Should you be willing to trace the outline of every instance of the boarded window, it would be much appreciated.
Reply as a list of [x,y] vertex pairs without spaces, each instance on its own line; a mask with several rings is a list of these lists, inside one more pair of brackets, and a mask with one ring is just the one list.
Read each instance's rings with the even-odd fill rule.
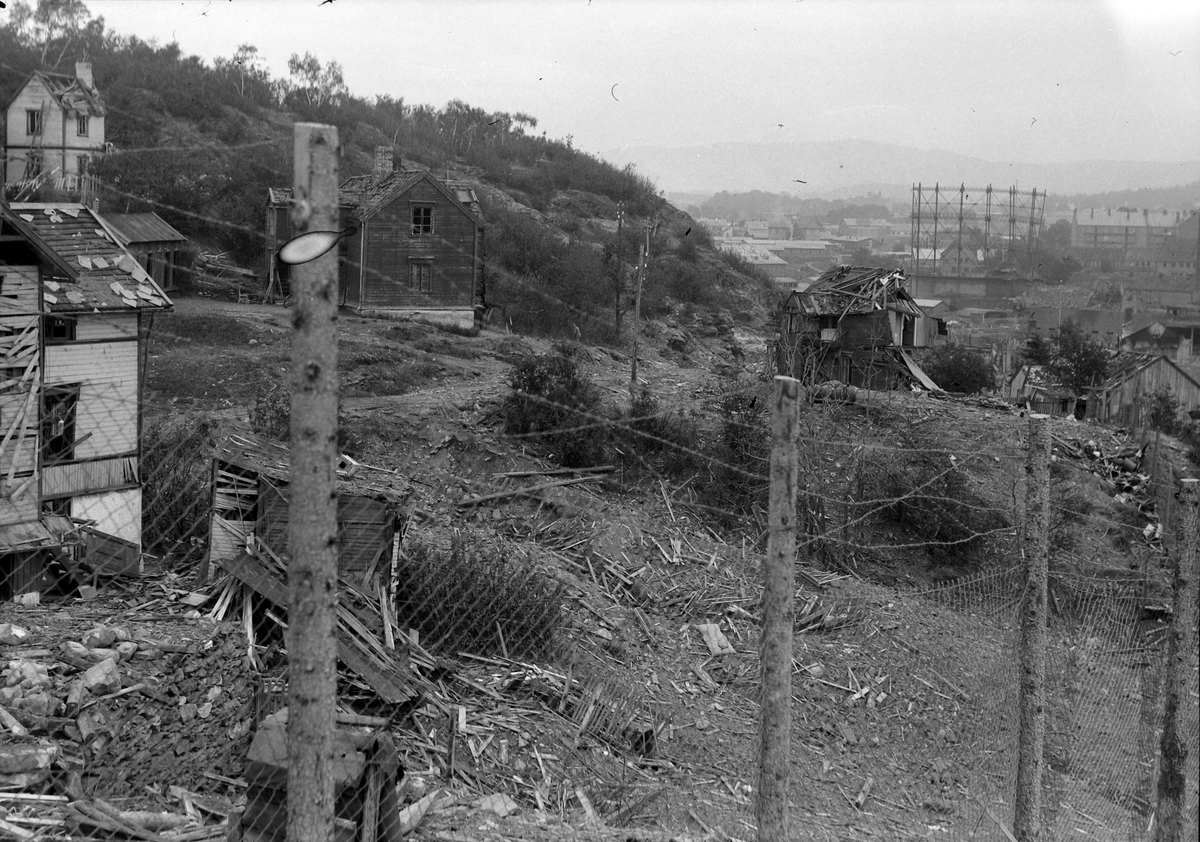
[[29,135],[40,135],[43,131],[42,114],[40,110],[36,109],[27,109],[26,112],[27,122],[26,120],[27,129],[26,133]]
[[433,233],[433,207],[430,205],[412,205],[412,222],[411,231],[413,236],[430,235]]
[[409,288],[411,291],[428,292],[432,291],[432,265],[431,261],[415,261],[410,264],[410,269]]
[[43,391],[42,440],[42,460],[47,464],[68,461],[74,458],[76,408],[78,401],[80,387],[76,384],[72,385],[48,387]]

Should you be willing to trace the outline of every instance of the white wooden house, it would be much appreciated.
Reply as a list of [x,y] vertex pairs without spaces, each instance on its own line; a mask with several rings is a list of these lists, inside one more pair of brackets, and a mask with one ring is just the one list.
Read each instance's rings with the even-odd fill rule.
[[3,178],[20,197],[44,186],[78,195],[88,193],[89,170],[93,162],[105,149],[105,106],[92,77],[91,62],[76,62],[74,76],[46,71],[34,71],[5,107],[5,141]]
[[146,314],[171,307],[171,302],[120,242],[116,233],[101,216],[79,203],[0,204],[0,465],[0,597],[39,588],[49,553],[67,562],[87,555],[91,567],[116,573],[136,569],[141,552],[140,400],[144,375],[141,363],[142,321]]

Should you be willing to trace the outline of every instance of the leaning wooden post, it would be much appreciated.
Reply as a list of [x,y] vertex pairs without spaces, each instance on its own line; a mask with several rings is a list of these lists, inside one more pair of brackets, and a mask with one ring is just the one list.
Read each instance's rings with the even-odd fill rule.
[[[336,248],[313,261],[293,266],[294,289],[288,538],[290,560],[287,644],[289,657],[288,776],[288,842],[327,842],[334,833],[334,782],[331,765],[335,719],[337,658],[334,632],[337,567],[336,477],[335,473],[338,388],[336,371],[337,257]],[[294,129],[294,198],[291,215],[295,233],[339,230],[337,194],[337,129],[329,125],[300,123]]]
[[760,646],[761,682],[759,775],[756,806],[759,842],[785,842],[789,839],[788,820],[793,656],[792,651],[794,615],[794,568],[796,557],[796,523],[798,472],[798,453],[796,440],[799,381],[789,377],[775,376],[775,382],[770,465],[768,549],[764,562],[763,625]]
[[1189,814],[1185,801],[1187,788],[1186,773],[1189,750],[1186,732],[1186,713],[1189,707],[1190,681],[1194,674],[1197,619],[1197,554],[1200,543],[1200,520],[1197,513],[1197,503],[1200,498],[1200,480],[1188,478],[1181,481],[1183,511],[1180,519],[1183,535],[1174,563],[1172,617],[1169,639],[1163,727],[1160,745],[1160,767],[1157,796],[1157,821],[1156,842],[1178,842],[1196,838],[1196,827],[1188,828]]
[[1045,734],[1045,709],[1046,639],[1049,535],[1049,489],[1050,435],[1048,415],[1034,413],[1030,418],[1026,466],[1026,503],[1023,548],[1027,579],[1020,631],[1019,723],[1020,728],[1013,831],[1019,842],[1037,842],[1041,837],[1041,796]]

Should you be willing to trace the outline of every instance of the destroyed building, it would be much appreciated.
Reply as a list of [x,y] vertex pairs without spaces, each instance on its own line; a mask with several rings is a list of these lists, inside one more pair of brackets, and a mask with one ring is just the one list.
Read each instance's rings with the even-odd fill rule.
[[54,585],[46,571],[53,560],[70,572],[77,561],[86,560],[93,571],[111,573],[137,572],[142,545],[141,459],[141,401],[144,379],[144,317],[172,306],[170,300],[119,241],[118,235],[98,213],[79,203],[0,204],[0,412],[0,598],[41,591]]
[[931,347],[937,336],[945,333],[945,322],[927,315],[908,292],[903,271],[844,266],[829,270],[804,291],[793,291],[784,299],[777,314],[776,372],[810,383],[834,380],[855,386],[881,390],[908,387],[937,390],[937,386],[920,368],[909,352],[915,349]]

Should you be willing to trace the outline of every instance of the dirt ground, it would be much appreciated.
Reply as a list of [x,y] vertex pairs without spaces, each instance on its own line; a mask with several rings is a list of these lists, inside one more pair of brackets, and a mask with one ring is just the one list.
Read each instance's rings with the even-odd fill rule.
[[[757,523],[721,530],[681,485],[642,476],[549,489],[540,500],[510,497],[463,509],[460,500],[512,487],[499,473],[555,468],[531,444],[505,436],[498,411],[514,361],[552,348],[544,341],[489,331],[470,338],[418,323],[377,321],[340,317],[343,427],[351,433],[358,461],[397,470],[413,481],[414,533],[436,544],[458,531],[481,543],[500,542],[563,586],[567,622],[559,657],[537,666],[582,682],[656,729],[656,747],[649,757],[563,713],[513,679],[531,666],[504,658],[443,660],[438,700],[399,722],[394,730],[412,797],[441,787],[453,794],[416,831],[430,840],[753,838],[756,788],[759,582],[764,546]],[[802,556],[796,603],[825,618],[795,634],[792,801],[793,839],[999,839],[1011,817],[1011,764],[1016,733],[1012,611],[937,595],[963,577],[998,574],[1013,559],[1014,523],[1001,519],[969,561],[906,546],[903,521],[863,526],[850,551]],[[257,678],[246,662],[246,638],[236,622],[215,623],[179,600],[204,588],[191,569],[173,570],[169,556],[139,580],[111,583],[97,599],[5,607],[3,619],[30,629],[20,648],[3,647],[4,660],[27,656],[50,667],[52,692],[64,700],[78,671],[55,657],[63,645],[98,625],[125,627],[132,639],[149,642],[125,665],[124,687],[137,689],[91,706],[86,736],[75,718],[53,717],[42,734],[63,744],[62,777],[83,797],[103,796],[129,808],[180,810],[171,786],[216,798],[229,808],[245,797],[241,763],[256,716]],[[813,420],[807,466],[815,489],[871,481],[874,458],[858,437],[869,429],[884,449],[929,442],[970,464],[965,486],[983,506],[1008,515],[1015,509],[1026,419],[994,403],[907,395]],[[241,422],[256,394],[287,381],[289,314],[284,308],[180,298],[174,312],[156,317],[149,356],[149,414],[206,413]],[[684,351],[648,336],[638,374],[665,405],[712,424],[725,370],[766,397],[764,337],[691,323]],[[1123,532],[1114,526],[1113,499],[1086,464],[1072,462],[1061,472],[1077,517],[1062,522],[1073,538],[1061,564],[1161,576],[1156,548],[1137,539],[1145,517]],[[1093,819],[1086,832],[1063,831],[1062,839],[1127,839],[1117,785],[1104,794],[1084,779],[1072,801]],[[627,401],[629,349],[584,348],[577,357],[611,403]],[[448,774],[437,747],[443,709],[459,709],[467,726],[458,755],[467,772]],[[696,628],[705,622],[719,624],[733,651],[714,657]],[[490,793],[508,793],[521,809],[504,819],[478,802]],[[1110,436],[1063,422],[1055,430],[1066,439]],[[9,803],[9,814],[48,815]],[[215,827],[220,816],[206,813],[199,824]],[[1136,674],[1120,666],[1116,684]],[[849,509],[824,516],[850,520]]]

